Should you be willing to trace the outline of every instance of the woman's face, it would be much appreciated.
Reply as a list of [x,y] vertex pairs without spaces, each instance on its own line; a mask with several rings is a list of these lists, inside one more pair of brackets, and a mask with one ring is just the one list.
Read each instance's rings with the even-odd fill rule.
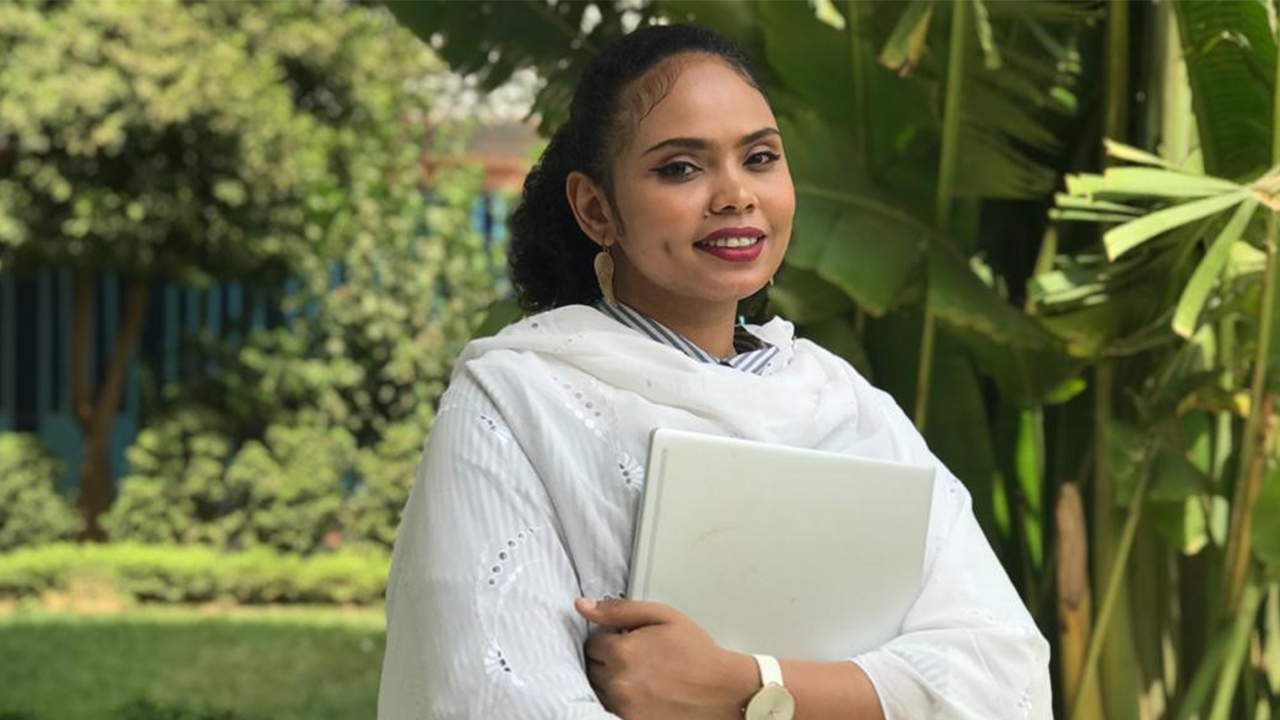
[[779,268],[790,237],[795,204],[794,190],[774,115],[762,95],[725,62],[715,57],[696,57],[687,61],[669,92],[644,117],[613,167],[616,208],[622,220],[612,252],[616,265],[614,287],[619,300],[642,309],[677,311],[691,304],[733,304],[762,288]]

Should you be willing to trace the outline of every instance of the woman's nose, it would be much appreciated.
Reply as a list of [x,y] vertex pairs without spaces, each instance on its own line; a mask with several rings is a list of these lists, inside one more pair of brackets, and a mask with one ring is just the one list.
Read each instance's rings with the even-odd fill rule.
[[755,195],[744,181],[740,173],[732,170],[723,173],[710,200],[710,212],[717,214],[729,212],[742,212],[754,208],[756,201]]

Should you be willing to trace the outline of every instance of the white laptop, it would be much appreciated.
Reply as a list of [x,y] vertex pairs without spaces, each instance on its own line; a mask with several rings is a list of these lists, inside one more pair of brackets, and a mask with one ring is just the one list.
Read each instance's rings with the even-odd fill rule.
[[904,617],[920,591],[934,472],[929,468],[665,429],[653,432],[644,495],[633,551],[628,598],[669,603],[696,621],[722,648],[803,660],[840,660],[880,645],[898,635]]

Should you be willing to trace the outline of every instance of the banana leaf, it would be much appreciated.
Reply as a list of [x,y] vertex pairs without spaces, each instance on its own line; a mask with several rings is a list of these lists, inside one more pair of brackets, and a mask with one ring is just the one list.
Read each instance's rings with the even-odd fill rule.
[[1206,171],[1220,177],[1249,178],[1271,165],[1273,90],[1275,85],[1276,40],[1267,5],[1262,2],[1223,2],[1216,0],[1180,0],[1173,4],[1184,52]]
[[803,325],[818,323],[836,317],[847,317],[852,313],[854,306],[848,295],[838,287],[826,281],[814,271],[806,270],[794,265],[787,265],[775,278],[775,282],[768,291],[770,301],[774,309],[788,320]]
[[846,316],[836,316],[811,324],[800,327],[797,332],[799,336],[809,339],[845,359],[860,373],[871,382],[875,382],[875,370],[853,323]]

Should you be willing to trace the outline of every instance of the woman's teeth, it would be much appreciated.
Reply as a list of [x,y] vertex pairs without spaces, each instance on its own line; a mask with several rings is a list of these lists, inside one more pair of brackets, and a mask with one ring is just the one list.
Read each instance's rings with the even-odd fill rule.
[[696,244],[706,247],[722,247],[733,248],[746,247],[754,244],[762,240],[762,237],[726,237],[708,241],[703,241]]

